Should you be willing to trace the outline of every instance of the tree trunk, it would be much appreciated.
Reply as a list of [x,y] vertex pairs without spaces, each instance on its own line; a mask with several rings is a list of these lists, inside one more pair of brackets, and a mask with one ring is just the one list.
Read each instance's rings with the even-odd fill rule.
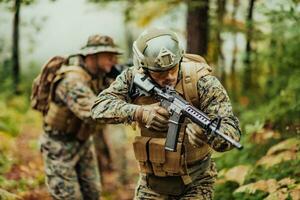
[[221,37],[221,33],[223,29],[224,18],[226,11],[226,0],[218,0],[217,3],[217,22],[218,24],[216,28],[217,46],[218,62],[220,77],[222,83],[225,88],[227,88],[226,80],[225,63],[225,59],[222,50],[223,41]]
[[130,18],[130,14],[132,10],[133,9],[134,9],[135,2],[133,1],[126,1],[126,7],[124,10],[124,14],[123,12],[124,18],[124,27],[125,31],[124,32],[126,44],[127,51],[126,52],[126,60],[128,61],[133,57],[132,46],[134,39],[132,30],[133,30],[132,24],[132,20]]
[[209,11],[209,0],[199,0],[201,1],[190,0],[188,3],[187,25],[187,52],[192,53],[199,54],[203,56],[207,56],[208,42],[209,20],[208,9]]
[[247,33],[246,38],[247,36],[246,47],[246,53],[244,63],[245,63],[244,78],[244,82],[243,87],[245,92],[246,91],[252,86],[252,71],[251,60],[252,54],[251,56],[253,49],[252,51],[251,41],[252,43],[253,23],[253,15],[255,0],[249,0],[248,14],[247,17]]
[[19,16],[20,14],[21,0],[15,0],[14,8],[13,27],[13,33],[12,52],[12,58],[13,76],[13,87],[15,94],[19,94],[20,92],[19,88],[20,76],[19,54],[19,21],[20,17]]
[[[233,48],[232,52],[231,69],[231,91],[233,99],[233,100],[237,100],[237,95],[238,91],[237,86],[236,67],[236,60],[238,47],[237,40],[237,32],[236,30],[232,33],[233,35]],[[231,19],[232,20],[232,24],[234,24],[236,20],[236,15],[239,4],[239,0],[234,0],[234,6]]]

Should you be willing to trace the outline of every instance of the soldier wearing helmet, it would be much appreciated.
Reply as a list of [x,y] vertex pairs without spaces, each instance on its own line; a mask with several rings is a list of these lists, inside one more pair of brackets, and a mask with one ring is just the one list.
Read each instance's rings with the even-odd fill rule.
[[137,122],[139,129],[140,135],[135,138],[133,145],[135,156],[138,162],[140,173],[140,178],[136,190],[135,199],[212,199],[213,190],[216,174],[215,164],[211,159],[211,154],[213,150],[221,152],[233,149],[230,144],[213,135],[207,136],[202,128],[191,122],[186,120],[180,132],[176,152],[165,151],[164,147],[168,126],[169,112],[160,106],[155,97],[142,95],[134,87],[132,83],[134,76],[139,73],[147,75],[162,88],[168,86],[174,87],[178,94],[212,118],[219,116],[223,119],[220,129],[225,133],[236,140],[240,140],[240,131],[238,119],[234,116],[228,95],[217,78],[211,75],[211,69],[200,55],[185,54],[181,48],[176,34],[169,30],[161,29],[151,29],[141,34],[133,44],[134,60],[134,66],[123,72],[110,87],[100,93],[92,109],[92,117],[99,121],[109,123],[126,123]]
[[[65,200],[82,199],[86,199],[95,200],[100,198],[100,179],[93,141],[91,135],[99,131],[95,122],[91,117],[90,110],[96,98],[97,94],[108,86],[109,81],[106,76],[117,62],[117,57],[121,52],[114,43],[112,38],[108,36],[98,35],[94,35],[89,37],[86,45],[78,52],[68,57],[62,66],[57,66],[58,70],[54,73],[47,76],[49,80],[53,80],[49,83],[50,91],[49,98],[47,98],[47,112],[44,113],[43,122],[44,133],[41,137],[41,149],[45,165],[46,179],[46,184],[53,199]],[[54,64],[49,61],[49,65]]]

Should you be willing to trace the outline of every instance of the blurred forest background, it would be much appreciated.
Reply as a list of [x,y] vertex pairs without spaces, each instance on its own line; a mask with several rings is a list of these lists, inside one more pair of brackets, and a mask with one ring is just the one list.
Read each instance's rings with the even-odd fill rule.
[[[143,0],[128,1],[82,0],[0,0],[0,199],[49,199],[44,183],[44,175],[39,149],[38,138],[41,133],[41,116],[30,108],[30,96],[32,80],[38,73],[43,63],[49,58],[55,55],[67,55],[78,50],[86,41],[89,35],[99,33],[111,35],[126,53],[120,59],[120,63],[126,63],[132,57],[131,48],[132,43],[142,30],[148,27],[162,27],[169,28],[177,32],[187,52],[200,54],[206,58],[227,90],[232,101],[235,113],[239,117],[243,134],[242,143],[245,148],[241,151],[233,150],[229,152],[214,155],[219,172],[215,193],[215,199],[229,200],[252,199],[281,200],[285,199],[300,200],[300,117],[300,4],[300,0],[184,0],[147,1]],[[131,142],[135,134],[131,127],[107,126],[104,137],[108,144],[107,160],[101,162],[102,167],[103,199],[132,199],[137,177],[137,166],[133,156]]]

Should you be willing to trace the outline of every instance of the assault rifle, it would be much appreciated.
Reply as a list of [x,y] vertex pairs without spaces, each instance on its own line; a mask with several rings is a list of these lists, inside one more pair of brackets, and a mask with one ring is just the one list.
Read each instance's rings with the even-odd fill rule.
[[201,127],[206,130],[204,134],[212,134],[218,136],[222,138],[231,144],[238,149],[243,149],[242,145],[227,135],[220,131],[221,118],[216,118],[211,120],[207,115],[198,109],[191,105],[185,100],[172,88],[168,87],[161,89],[148,77],[145,75],[139,74],[135,74],[133,82],[134,86],[138,86],[135,88],[138,90],[139,94],[148,96],[152,95],[156,98],[160,100],[161,106],[168,110],[170,117],[168,127],[168,131],[165,146],[165,150],[172,151],[176,151],[177,144],[181,125],[186,117]]

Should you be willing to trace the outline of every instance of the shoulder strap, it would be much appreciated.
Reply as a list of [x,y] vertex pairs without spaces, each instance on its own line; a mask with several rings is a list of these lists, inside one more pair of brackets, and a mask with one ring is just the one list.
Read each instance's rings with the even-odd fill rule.
[[196,54],[184,54],[183,57],[184,59],[188,59],[189,60],[198,62],[205,63],[207,64],[206,60],[201,56]]
[[91,81],[92,79],[91,75],[85,70],[82,67],[78,66],[63,66],[59,71],[58,70],[57,77],[61,76],[65,77],[78,78],[82,79],[84,81]]
[[90,74],[80,66],[62,66],[61,69],[58,70],[56,74],[56,76],[51,87],[50,94],[52,95],[50,96],[51,100],[53,100],[55,93],[55,89],[58,83],[63,79],[67,77],[73,78],[76,79],[80,79],[80,80],[88,82],[92,80],[92,78]]
[[192,54],[185,54],[181,63],[181,68],[183,77],[182,78],[182,86],[184,95],[187,100],[188,101],[194,105],[194,106],[199,107],[200,104],[199,99],[197,88],[197,84],[199,79],[211,73],[212,69],[211,68],[206,62],[204,58],[198,55]]

